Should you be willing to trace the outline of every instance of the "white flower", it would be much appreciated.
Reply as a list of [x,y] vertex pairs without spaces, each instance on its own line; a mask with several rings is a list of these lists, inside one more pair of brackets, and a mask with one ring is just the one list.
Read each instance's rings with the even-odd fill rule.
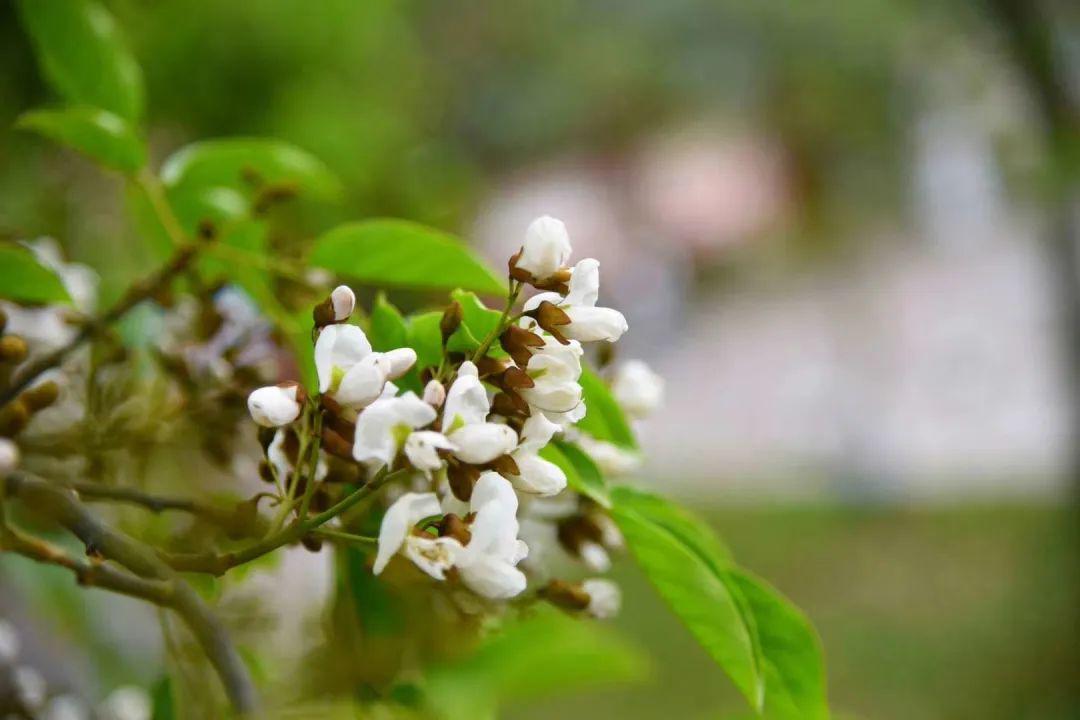
[[613,617],[618,613],[621,605],[621,593],[619,587],[612,581],[601,578],[586,579],[582,584],[582,588],[589,597],[589,602],[585,609],[586,613],[598,619],[605,619]]
[[524,423],[521,434],[521,442],[512,455],[520,473],[509,478],[515,487],[520,491],[543,496],[553,496],[565,489],[567,482],[566,474],[557,465],[539,457],[538,453],[561,428],[539,413],[534,413]]
[[45,679],[38,671],[31,667],[23,665],[15,668],[12,678],[14,687],[14,692],[19,701],[24,707],[33,711],[41,707],[46,698],[47,686]]
[[364,332],[358,327],[345,324],[329,325],[321,331],[315,345],[314,358],[319,381],[320,392],[332,394],[339,403],[354,408],[364,407],[381,396],[388,380],[393,380],[405,374],[416,361],[416,352],[409,348],[402,348],[383,353],[373,352]]
[[561,221],[549,216],[543,216],[534,220],[527,229],[524,244],[516,263],[516,267],[529,273],[539,282],[546,280],[565,266],[571,253],[571,246],[565,224]]
[[391,465],[413,430],[429,425],[436,417],[436,410],[410,392],[398,397],[386,397],[375,400],[358,415],[352,456],[359,462],[368,462],[378,467]]
[[418,469],[427,473],[437,470],[442,466],[442,460],[437,451],[441,449],[453,451],[458,448],[441,433],[433,431],[417,431],[410,433],[404,444],[404,451],[411,464]]
[[445,401],[446,397],[446,390],[443,384],[437,380],[433,379],[425,385],[422,398],[425,402],[437,408],[441,407]]
[[248,398],[248,409],[254,421],[258,424],[265,427],[277,427],[291,423],[299,417],[302,407],[299,395],[300,389],[297,383],[284,383],[279,385],[263,387],[252,392]]
[[335,322],[343,322],[350,317],[355,307],[355,294],[347,285],[340,285],[331,292],[330,299],[333,310]]
[[599,261],[587,257],[576,264],[569,282],[569,291],[564,298],[553,292],[540,293],[530,298],[524,305],[524,311],[534,310],[544,301],[551,302],[561,308],[570,319],[571,323],[558,327],[565,337],[583,342],[602,341],[615,342],[628,328],[625,318],[618,310],[596,306],[599,290]]
[[629,417],[639,419],[646,417],[658,408],[662,401],[664,390],[664,380],[644,362],[640,360],[629,360],[618,365],[612,377],[611,389],[616,399]]
[[449,537],[420,536],[412,533],[413,526],[424,518],[441,514],[442,510],[437,497],[434,493],[406,493],[393,503],[384,515],[379,533],[377,554],[373,567],[374,574],[380,574],[394,555],[400,551],[429,576],[439,580],[445,579],[445,573],[462,553],[462,547],[458,541]]
[[622,448],[610,442],[598,440],[583,433],[575,438],[578,444],[592,459],[603,474],[612,476],[625,475],[633,472],[640,468],[642,459],[639,453]]
[[579,381],[582,372],[581,359],[583,351],[579,342],[573,340],[565,345],[560,343],[552,336],[544,335],[545,344],[533,353],[525,370],[534,383],[533,387],[519,390],[520,395],[533,407],[550,413],[564,413],[573,411],[582,404],[582,390]]
[[510,453],[517,445],[517,436],[513,429],[505,425],[486,422],[491,407],[487,393],[479,379],[477,368],[472,362],[466,361],[459,368],[457,377],[447,393],[443,410],[442,431],[456,448],[453,452],[458,459],[470,464],[482,464],[487,463],[502,455]]
[[[0,478],[5,477],[16,469],[18,465],[20,455],[17,445],[11,440],[7,438],[0,438]],[[1,638],[3,633],[0,633]],[[0,654],[1,659],[3,654]]]
[[591,571],[600,573],[607,572],[611,567],[611,561],[610,556],[605,548],[600,544],[590,540],[582,542],[578,547],[577,551],[580,559]]
[[[279,429],[275,434],[266,451],[268,461],[274,469],[278,481],[284,483],[294,469],[294,464],[285,446],[289,431],[285,429]],[[328,474],[329,467],[324,457],[321,454],[316,466],[315,479],[318,483]]]
[[152,702],[147,692],[140,687],[132,686],[122,686],[110,693],[103,702],[100,708],[100,714],[104,720],[151,720],[153,712]]
[[506,599],[521,593],[526,587],[526,576],[515,566],[528,555],[528,546],[518,538],[519,525],[516,516],[518,502],[515,492],[507,480],[495,472],[485,472],[478,478],[469,504],[476,517],[470,526],[471,538],[455,564],[465,585],[475,593],[493,599]]

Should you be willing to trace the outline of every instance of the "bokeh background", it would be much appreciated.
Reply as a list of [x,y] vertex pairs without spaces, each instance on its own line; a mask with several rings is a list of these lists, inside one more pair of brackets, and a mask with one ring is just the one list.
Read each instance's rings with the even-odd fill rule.
[[[422,221],[467,237],[498,263],[517,247],[528,220],[546,212],[567,221],[577,256],[596,256],[604,268],[604,303],[624,310],[631,327],[618,352],[647,360],[669,380],[666,406],[640,428],[649,459],[641,481],[690,502],[714,523],[743,562],[774,582],[812,617],[824,638],[832,703],[841,718],[1079,718],[1080,694],[1076,521],[1079,304],[1074,249],[1079,212],[1076,96],[1080,87],[1080,11],[1071,2],[866,0],[811,2],[708,0],[448,1],[252,0],[247,2],[118,0],[109,3],[146,71],[151,146],[158,161],[189,140],[230,135],[275,135],[314,152],[345,179],[347,197],[310,218],[316,228],[347,218],[390,215]],[[10,128],[17,114],[50,99],[10,4],[0,6],[0,229],[5,235],[58,237],[73,257],[101,268],[107,293],[145,267],[148,257],[126,219],[121,186],[78,158]],[[644,683],[516,707],[511,717],[729,717],[742,702],[634,571],[623,568],[627,605],[619,623],[653,656],[654,674]],[[64,613],[61,581],[34,586],[10,571],[2,578],[4,607],[28,617],[44,596]],[[84,623],[73,616],[62,626],[39,622],[43,651],[62,652]],[[143,650],[124,649],[122,625],[113,629],[116,674]]]

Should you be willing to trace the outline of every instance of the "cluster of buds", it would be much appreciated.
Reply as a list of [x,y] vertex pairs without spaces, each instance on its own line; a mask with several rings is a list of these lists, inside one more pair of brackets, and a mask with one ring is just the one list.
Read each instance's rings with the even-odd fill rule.
[[[54,404],[59,396],[59,386],[55,380],[46,379],[23,392],[0,408],[0,474],[5,474],[14,469],[18,459],[18,450],[10,439],[22,432],[36,413]],[[0,309],[0,388],[11,382],[17,369],[28,356],[28,345],[22,336],[6,332],[8,315]]]
[[[319,428],[322,453],[335,462],[353,462],[362,481],[381,472],[402,471],[412,478],[383,515],[373,572],[380,575],[395,557],[403,557],[433,579],[458,583],[480,597],[496,600],[512,598],[526,590],[529,546],[522,540],[518,509],[546,500],[568,499],[575,510],[549,523],[561,546],[596,573],[609,569],[609,552],[622,546],[616,527],[599,507],[568,490],[566,472],[541,454],[556,435],[574,438],[574,424],[586,415],[581,378],[585,343],[618,341],[628,325],[619,311],[599,306],[599,263],[590,257],[568,267],[572,247],[564,224],[546,216],[530,224],[521,248],[510,261],[511,298],[492,337],[505,352],[491,351],[487,342],[470,358],[447,351],[448,341],[462,323],[462,309],[456,301],[447,308],[440,324],[444,356],[440,368],[422,368],[422,392],[403,391],[394,383],[411,371],[418,358],[408,347],[375,352],[362,328],[349,323],[356,296],[345,286],[338,287],[313,311],[318,397],[311,400],[296,382],[267,386],[252,392],[247,403],[254,421],[275,434],[266,438],[268,472],[280,481],[296,471],[300,443],[298,426]],[[606,618],[618,608],[618,589],[607,581],[595,579],[577,583],[556,580],[537,594],[568,610]],[[515,314],[513,305],[525,283],[539,290]],[[311,479],[326,485],[329,470]]]

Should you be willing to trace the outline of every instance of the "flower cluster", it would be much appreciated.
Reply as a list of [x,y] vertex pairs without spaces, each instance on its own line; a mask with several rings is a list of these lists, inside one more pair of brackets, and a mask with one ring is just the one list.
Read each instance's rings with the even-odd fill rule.
[[[375,352],[364,330],[349,322],[356,301],[351,289],[340,285],[315,310],[314,362],[318,380],[318,398],[310,398],[298,383],[283,383],[254,390],[248,398],[249,411],[258,425],[279,430],[267,447],[268,461],[280,478],[303,462],[295,451],[283,460],[284,439],[316,424],[323,454],[358,465],[363,483],[401,474],[402,489],[383,515],[372,572],[380,575],[396,557],[403,557],[432,579],[459,583],[476,595],[493,600],[511,599],[526,590],[530,576],[543,577],[527,560],[531,548],[522,538],[522,522],[537,524],[548,506],[563,509],[546,517],[546,526],[563,548],[593,571],[605,571],[610,564],[608,552],[622,547],[617,528],[597,505],[568,489],[566,471],[543,454],[556,435],[568,439],[582,436],[573,427],[587,412],[581,381],[586,343],[616,342],[628,328],[619,311],[599,305],[599,262],[588,257],[568,267],[571,246],[565,225],[552,217],[541,217],[529,225],[522,248],[509,261],[510,294],[496,330],[469,357],[448,350],[447,340],[462,322],[460,306],[451,305],[442,321],[443,363],[414,371],[418,354],[410,347]],[[618,588],[596,578],[579,583],[554,580],[537,594],[561,607],[599,617],[611,616],[618,608]],[[628,386],[622,401],[643,411],[655,404],[660,388],[657,383],[637,389],[632,374],[619,381]],[[538,289],[515,313],[516,300],[526,284]],[[417,388],[403,391],[394,381]],[[640,366],[626,366],[641,375]]]

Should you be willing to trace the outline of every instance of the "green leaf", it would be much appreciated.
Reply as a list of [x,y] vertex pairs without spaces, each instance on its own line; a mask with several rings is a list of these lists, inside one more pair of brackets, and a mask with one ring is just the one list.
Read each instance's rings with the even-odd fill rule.
[[612,503],[607,486],[599,470],[588,455],[574,444],[560,441],[552,441],[538,453],[541,457],[560,467],[566,475],[569,488],[592,499],[605,508],[610,508]]
[[203,218],[215,220],[228,219],[247,212],[255,191],[251,178],[257,178],[260,183],[289,186],[301,194],[320,200],[333,201],[340,197],[341,182],[323,162],[309,153],[288,143],[271,139],[239,137],[200,141],[181,148],[163,163],[161,177],[176,212],[186,226],[192,227]]
[[29,250],[19,245],[8,243],[0,243],[0,298],[29,303],[43,303],[70,302],[70,298],[61,281],[51,270],[41,265]]
[[153,720],[175,720],[176,714],[173,685],[169,676],[165,675],[156,682],[151,689],[152,712],[151,716]]
[[608,441],[626,448],[637,449],[637,442],[622,409],[603,380],[589,368],[585,367],[580,378],[587,415],[577,423],[579,429],[597,439]]
[[[499,326],[502,315],[500,311],[489,309],[474,293],[458,288],[451,293],[452,299],[458,302],[462,309],[462,324],[449,339],[447,346],[449,350],[469,354],[476,351],[487,336]],[[502,358],[508,356],[497,343],[493,343],[488,352],[490,356]]]
[[98,107],[116,114],[133,123],[138,121],[142,113],[144,101],[143,77],[140,67],[128,48],[112,16],[102,5],[92,0],[19,0],[18,6],[23,26],[30,36],[44,75],[55,90],[71,103]]
[[427,367],[434,367],[439,365],[442,359],[442,349],[440,324],[442,313],[437,310],[408,317],[407,328],[407,345],[416,351],[418,357],[415,369],[420,370]]
[[396,307],[388,301],[384,293],[379,293],[376,297],[370,315],[370,321],[367,335],[374,351],[384,352],[398,348],[405,347],[407,343],[407,327],[404,319]]
[[664,520],[658,521],[640,506],[625,502],[625,497],[620,494],[615,496],[612,513],[636,559],[655,588],[702,646],[729,676],[755,709],[762,708],[765,685],[760,665],[761,658],[753,623],[738,588],[733,588],[730,580],[715,569],[724,565],[723,558],[704,559],[699,546],[690,546],[677,534],[665,527]]
[[577,621],[550,611],[541,611],[528,619],[518,622],[484,641],[472,655],[452,664],[437,666],[430,671],[424,684],[425,695],[430,711],[444,720],[472,720],[495,717],[499,707],[509,701],[526,701],[553,694],[605,684],[630,682],[642,679],[648,672],[647,662],[638,649],[602,625]]
[[402,287],[432,290],[452,290],[457,288],[490,294],[503,294],[506,290],[503,281],[465,245],[453,236],[431,228],[404,220],[378,219],[368,221],[349,223],[334,228],[316,240],[309,263],[378,287]]
[[665,529],[697,554],[700,559],[718,573],[731,568],[734,564],[730,551],[708,524],[690,512],[660,496],[625,486],[618,486],[611,490],[611,501],[624,511],[632,511],[651,522]]
[[761,649],[765,688],[764,717],[787,720],[824,720],[829,717],[824,666],[819,638],[807,618],[785,598],[763,581],[743,570],[731,569],[726,574],[742,595],[746,606],[753,617]]
[[146,148],[133,127],[123,117],[102,109],[86,106],[77,106],[56,110],[36,110],[24,114],[17,120],[17,127],[36,132],[56,142],[63,144],[80,152],[108,167],[126,173],[134,173],[146,163]]

